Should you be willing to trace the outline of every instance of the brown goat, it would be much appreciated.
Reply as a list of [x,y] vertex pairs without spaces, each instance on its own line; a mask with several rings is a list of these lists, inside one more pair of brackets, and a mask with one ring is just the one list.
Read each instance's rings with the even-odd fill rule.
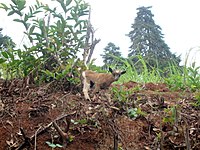
[[122,74],[126,73],[126,71],[115,70],[113,71],[110,67],[109,70],[111,73],[112,74],[108,73],[99,73],[89,70],[84,71],[82,72],[83,84],[83,91],[85,99],[91,100],[90,99],[88,92],[90,88],[90,87],[94,85],[95,87],[93,93],[95,93],[99,91],[100,89],[104,89],[109,87],[114,81],[117,81]]

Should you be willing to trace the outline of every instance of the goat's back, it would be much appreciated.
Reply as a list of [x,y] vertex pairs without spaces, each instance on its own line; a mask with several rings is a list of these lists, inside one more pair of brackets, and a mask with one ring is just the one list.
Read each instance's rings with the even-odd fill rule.
[[84,71],[83,73],[87,80],[89,80],[95,83],[99,83],[103,84],[107,83],[108,84],[112,83],[114,80],[113,75],[109,73],[99,73],[89,70]]

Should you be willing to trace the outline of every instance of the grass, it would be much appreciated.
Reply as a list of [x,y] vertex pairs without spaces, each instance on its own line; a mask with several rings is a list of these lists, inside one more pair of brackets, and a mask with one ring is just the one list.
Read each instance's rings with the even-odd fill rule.
[[[141,62],[143,66],[143,72],[139,74],[129,59],[123,59],[119,60],[122,61],[124,65],[121,69],[126,69],[126,74],[120,77],[120,79],[116,82],[114,83],[121,84],[129,81],[133,81],[141,83],[150,83],[148,82],[157,83],[165,83],[173,90],[177,90],[179,89],[184,90],[189,88],[192,92],[196,91],[196,90],[200,89],[200,66],[196,66],[196,62],[191,62],[189,65],[189,59],[191,52],[194,49],[190,49],[188,53],[186,54],[186,58],[183,66],[182,67],[176,66],[172,64],[169,65],[169,68],[167,68],[168,72],[166,76],[162,76],[162,71],[157,69],[158,68],[153,68],[150,72],[147,68],[147,65],[143,59],[140,59]],[[115,57],[115,59],[121,59],[116,57]],[[196,52],[200,52],[200,48],[199,50]],[[112,66],[113,68],[116,66]]]

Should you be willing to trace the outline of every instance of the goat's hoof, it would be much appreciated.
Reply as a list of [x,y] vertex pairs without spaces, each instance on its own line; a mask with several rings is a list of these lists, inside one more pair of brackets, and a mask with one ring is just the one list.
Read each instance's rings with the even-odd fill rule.
[[91,101],[90,97],[85,97],[85,99]]

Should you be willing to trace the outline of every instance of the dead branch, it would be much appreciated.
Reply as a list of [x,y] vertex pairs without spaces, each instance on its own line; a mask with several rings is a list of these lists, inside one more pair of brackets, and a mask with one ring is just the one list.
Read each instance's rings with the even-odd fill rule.
[[41,126],[36,130],[35,135],[35,145],[34,150],[37,150],[37,134],[41,127]]
[[91,28],[91,24],[90,20],[91,14],[91,7],[89,11],[88,22],[87,31],[85,41],[85,46],[83,54],[83,62],[86,62],[86,59],[88,55],[89,51],[89,44],[90,34],[91,30],[90,32]]
[[[91,7],[89,11],[88,23],[86,37],[85,42],[85,46],[83,54],[83,63],[84,61],[87,65],[90,62],[95,48],[96,44],[100,42],[100,39],[96,40],[98,39],[94,38],[94,35],[95,31],[92,25],[90,20],[91,18]],[[91,45],[90,43],[91,41]]]
[[114,134],[114,150],[118,150],[118,134]]
[[69,129],[70,125],[70,120],[72,120],[68,117],[67,119],[66,117],[67,124],[67,128],[66,126],[65,132],[63,131],[62,130],[57,124],[56,121],[54,122],[53,123],[54,128],[56,129],[62,139],[63,145],[65,148],[67,144],[68,134]]
[[20,150],[26,147],[30,147],[31,145],[31,139],[28,137],[26,135],[23,129],[24,128],[20,128],[20,131],[24,139],[24,142],[15,150]]
[[[91,44],[89,53],[88,58],[86,62],[87,65],[90,61],[92,57],[92,55],[94,51],[96,44],[98,44],[100,41],[100,39],[97,40],[96,38],[93,42],[92,40],[92,44]],[[94,34],[93,32],[92,34]]]
[[[16,150],[20,150],[26,147],[30,147],[31,144],[36,137],[37,136],[41,135],[45,131],[50,127],[51,127],[53,123],[64,118],[75,114],[77,112],[75,111],[69,114],[66,114],[58,117],[47,125],[43,127],[41,125],[37,131],[30,137],[26,136],[26,135],[23,129],[21,127],[20,130],[24,139],[23,143],[21,144],[20,145]],[[66,128],[69,130],[69,127]]]
[[185,137],[186,149],[189,150],[191,149],[190,141],[189,132],[189,128],[187,118],[183,117],[183,119],[186,125],[184,126],[185,128]]

